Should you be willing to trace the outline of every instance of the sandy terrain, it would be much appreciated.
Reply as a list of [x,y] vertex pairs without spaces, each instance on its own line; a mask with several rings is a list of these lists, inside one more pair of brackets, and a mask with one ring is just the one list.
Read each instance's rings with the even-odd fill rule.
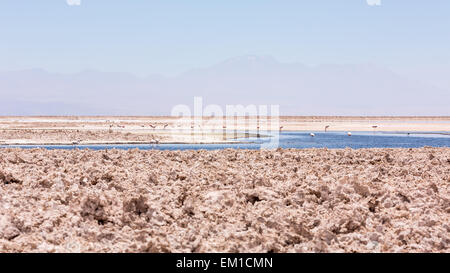
[[235,142],[234,137],[244,137],[246,132],[255,135],[259,132],[263,136],[271,133],[264,132],[270,129],[274,131],[282,130],[315,132],[330,131],[371,131],[434,132],[438,131],[450,133],[450,117],[282,117],[278,120],[272,119],[251,117],[247,118],[241,117],[235,118],[229,116],[225,121],[221,118],[187,119],[178,119],[170,117],[0,117],[0,144],[71,144],[75,143],[80,144],[162,143],[218,143]]
[[450,252],[450,148],[421,148],[417,149],[390,149],[332,150],[322,149],[259,151],[233,150],[211,151],[160,151],[118,150],[96,151],[84,150],[0,149],[0,252],[252,252]]

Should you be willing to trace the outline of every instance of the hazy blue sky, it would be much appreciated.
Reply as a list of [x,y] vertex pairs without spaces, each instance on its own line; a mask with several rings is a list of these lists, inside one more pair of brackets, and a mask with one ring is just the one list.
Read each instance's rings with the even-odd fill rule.
[[386,66],[411,75],[426,75],[446,84],[444,77],[450,70],[450,0],[381,0],[381,6],[369,6],[365,0],[188,0],[148,0],[144,1],[104,0],[81,0],[81,6],[69,6],[65,0],[1,0],[0,5],[0,70],[14,70],[32,68],[41,68],[56,72],[75,72],[87,69],[130,72],[141,76],[154,73],[173,75],[195,67],[208,66],[231,57],[250,54],[255,55],[270,55],[283,62],[299,62],[309,65],[328,63],[373,63]]

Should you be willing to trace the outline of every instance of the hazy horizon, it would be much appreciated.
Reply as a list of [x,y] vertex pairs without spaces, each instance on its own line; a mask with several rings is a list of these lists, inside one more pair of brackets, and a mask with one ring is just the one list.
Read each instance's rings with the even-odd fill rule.
[[49,1],[6,0],[0,3],[0,18],[2,42],[0,46],[0,115],[169,115],[172,107],[178,104],[192,105],[194,96],[202,96],[206,104],[278,104],[282,115],[450,115],[450,36],[449,1],[437,0],[432,3],[420,0],[376,1],[359,0],[339,1],[324,0],[312,1],[284,1],[282,5],[275,0],[217,1],[196,0],[187,2],[178,0],[132,2],[112,0],[65,0]]

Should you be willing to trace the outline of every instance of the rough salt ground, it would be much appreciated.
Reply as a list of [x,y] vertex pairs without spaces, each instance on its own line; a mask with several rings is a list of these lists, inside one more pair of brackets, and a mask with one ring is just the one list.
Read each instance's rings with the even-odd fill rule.
[[424,148],[419,149],[394,149],[328,150],[324,149],[260,151],[232,150],[208,151],[165,151],[113,150],[103,151],[73,150],[69,151],[36,149],[31,150],[11,149],[0,149],[0,252],[255,252],[449,252],[450,235],[450,148]]

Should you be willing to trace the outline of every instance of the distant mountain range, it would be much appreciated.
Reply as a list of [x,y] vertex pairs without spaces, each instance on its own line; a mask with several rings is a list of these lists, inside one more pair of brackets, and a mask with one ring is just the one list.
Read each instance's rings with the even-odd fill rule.
[[38,69],[9,72],[0,72],[0,115],[169,115],[173,106],[177,104],[185,104],[192,106],[194,96],[202,96],[205,104],[244,104],[279,104],[282,115],[450,115],[450,90],[444,90],[423,82],[419,79],[410,79],[399,75],[386,68],[368,64],[360,65],[323,65],[312,67],[296,63],[282,63],[270,57],[252,56],[245,56],[231,59],[210,67],[192,70],[175,77],[152,76],[140,77],[125,73],[110,73],[94,71],[85,71],[71,75],[51,73]]

